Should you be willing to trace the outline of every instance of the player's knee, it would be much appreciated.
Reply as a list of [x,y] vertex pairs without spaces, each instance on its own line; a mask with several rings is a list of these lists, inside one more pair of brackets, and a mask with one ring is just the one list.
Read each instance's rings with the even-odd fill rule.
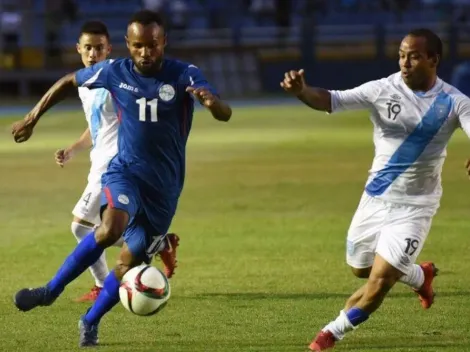
[[120,228],[119,226],[115,226],[112,224],[102,223],[98,228],[95,233],[96,242],[106,247],[112,246],[113,244],[117,242],[124,232],[124,228]]
[[368,278],[370,274],[371,270],[371,267],[367,268],[357,268],[351,267],[351,269],[354,275],[359,278]]
[[106,210],[103,215],[103,219],[101,224],[98,228],[95,233],[96,242],[106,247],[112,246],[114,244],[120,239],[124,232],[126,228],[128,221],[128,215],[124,211],[111,209],[111,211]]

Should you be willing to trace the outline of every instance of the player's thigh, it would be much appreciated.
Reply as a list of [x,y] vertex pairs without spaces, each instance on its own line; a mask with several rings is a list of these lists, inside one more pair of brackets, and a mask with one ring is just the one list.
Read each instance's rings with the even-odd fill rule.
[[106,208],[113,209],[118,209],[127,213],[129,218],[130,223],[138,213],[141,206],[141,196],[138,187],[136,187],[135,182],[131,176],[122,171],[105,172],[102,177],[101,209],[102,215]]
[[391,208],[387,222],[384,226],[377,244],[377,253],[390,264],[404,274],[407,274],[412,265],[414,264],[422,249],[429,233],[431,226],[433,217],[437,209],[433,207],[395,206]]
[[75,217],[85,221],[91,224],[96,225],[100,223],[100,216],[101,194],[101,184],[99,180],[100,179],[89,182],[86,187],[80,198],[73,209],[72,213]]
[[164,238],[167,231],[161,232],[155,229],[152,225],[145,213],[141,213],[134,217],[134,218],[127,228],[123,236],[124,241],[129,251],[136,260],[141,262],[150,263],[153,256],[164,248],[165,244]]
[[356,269],[361,269],[370,268],[374,261],[377,242],[379,236],[387,215],[387,209],[386,204],[382,201],[369,196],[364,193],[352,221],[348,231],[346,257],[348,265]]

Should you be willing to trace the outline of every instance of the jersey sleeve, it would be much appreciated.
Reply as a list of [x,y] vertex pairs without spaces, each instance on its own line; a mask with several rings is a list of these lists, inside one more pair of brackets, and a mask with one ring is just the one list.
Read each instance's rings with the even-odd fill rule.
[[470,98],[466,97],[462,97],[457,103],[457,113],[460,125],[468,137],[470,138]]
[[331,112],[337,112],[351,110],[367,109],[371,108],[379,95],[381,90],[381,86],[380,81],[370,81],[352,89],[346,90],[330,90],[331,98]]
[[199,68],[193,65],[189,65],[184,75],[184,81],[187,86],[190,86],[196,88],[200,88],[202,87],[208,89],[211,93],[215,95],[219,95],[216,89],[207,81],[202,72]]
[[103,88],[108,89],[108,73],[111,66],[110,64],[113,60],[105,60],[89,67],[84,68],[77,71],[75,77],[77,83],[79,87],[86,87],[90,89]]

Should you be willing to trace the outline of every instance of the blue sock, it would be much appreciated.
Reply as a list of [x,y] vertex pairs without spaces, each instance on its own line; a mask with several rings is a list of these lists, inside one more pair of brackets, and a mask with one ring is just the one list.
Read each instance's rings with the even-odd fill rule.
[[73,252],[68,256],[52,280],[47,285],[48,290],[53,297],[57,297],[61,294],[65,287],[99,259],[104,250],[96,242],[93,231],[85,237],[83,239],[75,248]]
[[104,282],[104,286],[98,297],[96,301],[86,314],[85,316],[85,320],[88,324],[92,325],[99,324],[101,318],[118,303],[120,299],[119,294],[120,281],[117,278],[113,270],[109,273]]
[[346,317],[347,315],[348,319],[353,326],[356,326],[366,321],[369,317],[369,313],[368,313],[361,309],[356,307],[353,307],[346,312]]

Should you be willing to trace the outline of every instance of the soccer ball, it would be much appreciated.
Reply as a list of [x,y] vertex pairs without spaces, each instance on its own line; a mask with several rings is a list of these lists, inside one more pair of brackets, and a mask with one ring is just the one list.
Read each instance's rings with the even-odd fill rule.
[[133,268],[126,273],[123,278],[120,285],[119,292],[121,302],[126,309],[135,314],[141,316],[149,316],[157,313],[163,309],[170,297],[171,291],[167,277],[158,269],[149,265],[144,264]]

